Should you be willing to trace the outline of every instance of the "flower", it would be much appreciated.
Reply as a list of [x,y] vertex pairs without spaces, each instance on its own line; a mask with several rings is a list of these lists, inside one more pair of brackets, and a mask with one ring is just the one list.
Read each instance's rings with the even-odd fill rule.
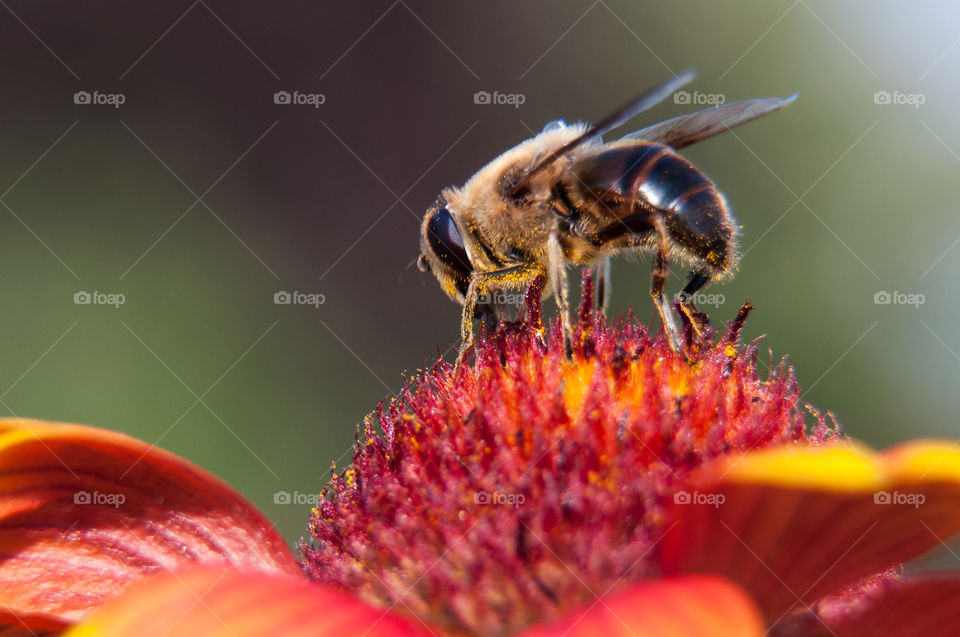
[[35,632],[69,629],[76,635],[284,635],[679,635],[958,634],[960,620],[954,604],[960,589],[958,573],[903,575],[899,566],[960,533],[960,449],[951,441],[916,441],[877,453],[849,439],[816,412],[808,419],[792,369],[784,361],[759,374],[756,343],[743,345],[738,338],[747,309],[722,334],[688,337],[680,354],[629,317],[611,326],[584,303],[569,357],[556,327],[544,329],[539,317],[539,288],[529,291],[525,320],[502,325],[477,341],[473,365],[439,363],[415,376],[401,394],[367,418],[349,467],[334,475],[311,519],[299,564],[260,512],[230,487],[180,458],[124,435],[88,427],[19,420],[0,421],[0,622]]
[[[716,458],[762,448],[792,444],[818,445],[839,436],[820,420],[812,433],[805,433],[800,393],[791,368],[782,362],[763,379],[756,373],[755,346],[737,347],[736,339],[746,311],[715,344],[703,345],[690,359],[671,350],[665,337],[652,335],[631,319],[611,328],[585,304],[570,358],[557,328],[547,344],[541,338],[538,289],[528,296],[528,321],[503,325],[476,346],[474,367],[439,364],[419,374],[399,396],[366,421],[349,470],[334,476],[309,525],[314,547],[303,544],[306,570],[311,579],[360,593],[366,601],[386,607],[397,602],[420,618],[453,631],[482,635],[510,634],[561,611],[596,599],[593,593],[658,576],[655,553],[670,523],[667,509],[676,497],[701,498],[681,490],[691,471]],[[592,298],[590,278],[586,279],[584,299]]]

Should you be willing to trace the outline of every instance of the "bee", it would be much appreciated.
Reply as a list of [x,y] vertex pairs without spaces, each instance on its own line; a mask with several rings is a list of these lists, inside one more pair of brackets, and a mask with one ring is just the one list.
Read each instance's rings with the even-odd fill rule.
[[587,266],[595,269],[599,306],[605,308],[610,288],[610,257],[627,252],[653,253],[653,270],[650,292],[671,347],[679,352],[680,338],[664,289],[672,259],[690,266],[690,274],[676,301],[698,335],[708,326],[692,300],[709,283],[729,279],[737,270],[739,227],[717,185],[676,150],[785,107],[797,97],[752,99],[721,104],[655,124],[606,143],[600,137],[665,99],[694,78],[694,72],[686,71],[644,92],[594,126],[551,121],[538,135],[521,143],[491,161],[461,187],[446,188],[422,218],[419,270],[433,272],[447,296],[462,304],[460,362],[473,343],[473,319],[499,318],[505,309],[498,301],[498,293],[523,290],[540,277],[556,301],[568,349],[571,330],[567,296],[567,266]]

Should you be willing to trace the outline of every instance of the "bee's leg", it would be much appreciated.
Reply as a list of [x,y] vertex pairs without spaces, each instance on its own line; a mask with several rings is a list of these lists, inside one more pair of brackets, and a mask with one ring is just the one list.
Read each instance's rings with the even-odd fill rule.
[[657,234],[657,241],[652,278],[650,293],[660,315],[671,348],[676,352],[680,352],[678,332],[672,314],[672,310],[665,297],[663,292],[669,273],[669,268],[667,255],[669,246],[665,229],[662,219],[656,218],[655,223]]
[[611,288],[610,276],[611,268],[610,257],[606,256],[603,260],[599,261],[595,268],[596,278],[596,306],[599,310],[605,317],[609,303]]
[[492,329],[502,320],[503,309],[498,305],[485,305],[476,311],[475,318],[479,320],[482,329]]
[[488,272],[473,272],[471,280],[464,300],[461,324],[461,345],[456,362],[457,367],[474,343],[473,325],[478,297],[495,289],[512,289],[521,290],[528,286],[538,277],[545,275],[541,267],[534,265],[519,265]]
[[551,282],[552,290],[560,314],[565,346],[568,357],[572,352],[571,338],[572,328],[570,321],[568,307],[568,287],[567,272],[564,261],[564,256],[558,229],[553,229],[550,233],[548,241],[548,256],[549,278]]
[[698,338],[702,336],[707,326],[704,322],[703,315],[697,309],[694,303],[694,296],[709,283],[711,279],[709,271],[703,268],[699,268],[691,271],[686,284],[678,296],[681,309],[690,322]]

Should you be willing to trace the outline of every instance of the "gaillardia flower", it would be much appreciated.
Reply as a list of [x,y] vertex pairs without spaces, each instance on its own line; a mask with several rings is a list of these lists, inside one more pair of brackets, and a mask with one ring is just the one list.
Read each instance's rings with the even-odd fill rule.
[[436,363],[368,418],[358,437],[350,467],[334,474],[310,520],[299,563],[261,513],[228,486],[183,460],[129,437],[88,427],[16,420],[0,422],[0,619],[16,634],[69,631],[76,635],[603,635],[960,635],[960,573],[912,574],[910,560],[940,546],[960,530],[960,450],[950,441],[916,441],[877,453],[853,442],[802,402],[793,370],[783,361],[759,373],[756,345],[739,342],[745,309],[724,333],[688,339],[681,353],[629,317],[611,326],[585,303],[570,352],[556,328],[544,329],[539,320],[539,290],[532,289],[524,318],[480,337],[471,364]]

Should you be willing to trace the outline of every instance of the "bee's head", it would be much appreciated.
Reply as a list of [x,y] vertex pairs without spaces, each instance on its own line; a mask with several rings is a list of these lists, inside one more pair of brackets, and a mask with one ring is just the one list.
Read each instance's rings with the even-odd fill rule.
[[463,237],[454,216],[448,208],[446,199],[441,196],[427,211],[423,220],[420,239],[421,253],[417,263],[420,270],[433,272],[446,294],[462,304],[465,298],[473,270],[467,249],[464,244]]

